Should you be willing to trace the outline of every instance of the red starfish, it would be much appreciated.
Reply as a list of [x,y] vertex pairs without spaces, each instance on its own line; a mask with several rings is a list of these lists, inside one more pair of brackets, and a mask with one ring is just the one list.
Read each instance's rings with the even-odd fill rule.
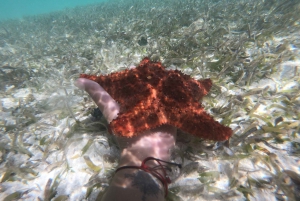
[[177,70],[166,70],[160,62],[152,62],[149,58],[145,58],[141,61],[139,66],[133,69],[120,72],[116,72],[105,76],[103,75],[98,76],[92,75],[81,74],[80,77],[92,80],[100,84],[120,105],[120,112],[117,118],[110,123],[110,127],[114,133],[121,136],[130,137],[134,136],[146,130],[158,127],[163,124],[167,124],[172,125],[186,132],[202,138],[220,141],[229,139],[232,134],[232,130],[228,127],[222,125],[213,119],[210,115],[206,113],[199,100],[208,93],[212,85],[211,79],[198,81],[183,73]]

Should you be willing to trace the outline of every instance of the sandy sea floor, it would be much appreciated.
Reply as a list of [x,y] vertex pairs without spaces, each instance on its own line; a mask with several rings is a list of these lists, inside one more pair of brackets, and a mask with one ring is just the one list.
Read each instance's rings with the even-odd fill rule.
[[106,187],[117,163],[120,152],[112,136],[108,134],[105,121],[94,114],[95,105],[87,94],[77,89],[73,83],[81,73],[96,74],[105,74],[126,69],[137,64],[143,57],[148,56],[155,60],[159,60],[169,69],[178,69],[196,79],[211,78],[214,83],[212,90],[202,101],[205,108],[215,119],[232,128],[235,133],[228,142],[214,142],[202,140],[179,131],[176,147],[173,153],[173,161],[184,164],[182,170],[175,171],[167,200],[249,200],[253,201],[300,200],[300,194],[300,68],[300,3],[296,1],[273,0],[269,1],[199,1],[195,0],[179,1],[134,1],[119,1],[67,10],[46,15],[26,17],[20,20],[0,21],[0,200],[95,200],[101,196]]

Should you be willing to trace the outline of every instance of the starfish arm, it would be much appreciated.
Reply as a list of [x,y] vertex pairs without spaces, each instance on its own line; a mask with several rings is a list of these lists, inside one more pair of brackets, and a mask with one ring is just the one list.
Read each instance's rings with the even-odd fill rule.
[[113,73],[105,76],[102,75],[98,76],[89,75],[85,74],[81,74],[80,77],[92,80],[96,82],[104,88],[121,106],[121,111],[126,111],[140,102],[140,100],[149,95],[149,84],[141,80],[141,74],[140,69],[130,69],[132,70],[127,70],[120,72]]
[[196,80],[191,77],[188,75],[183,74],[182,72],[177,70],[173,71],[169,71],[169,74],[173,74],[173,75],[177,74],[178,76],[176,82],[181,82],[184,87],[186,90],[186,92],[190,94],[195,99],[199,101],[203,96],[207,95],[210,90],[212,86],[212,82],[211,79]]
[[187,113],[181,115],[181,118],[176,118],[179,120],[175,122],[174,121],[175,126],[184,131],[185,132],[189,133],[201,138],[217,141],[222,141],[227,140],[231,137],[232,133],[232,132],[231,128],[225,126],[214,120],[209,114],[204,111],[204,108],[199,109],[198,108],[196,112],[191,111]]
[[212,82],[211,79],[206,79],[198,81],[199,87],[201,90],[202,97],[200,97],[200,99],[204,96],[208,94],[212,86]]
[[212,82],[210,79],[206,79],[198,81],[193,79],[189,76],[184,74],[181,72],[177,70],[172,70],[168,71],[168,76],[166,76],[162,83],[162,95],[166,96],[172,99],[177,102],[181,103],[184,102],[186,103],[192,101],[198,102],[199,100],[203,98],[203,96],[207,95],[212,86]]

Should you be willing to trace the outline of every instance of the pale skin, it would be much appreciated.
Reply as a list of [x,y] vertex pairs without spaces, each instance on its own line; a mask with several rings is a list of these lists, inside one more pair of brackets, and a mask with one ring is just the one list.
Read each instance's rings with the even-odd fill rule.
[[[142,161],[146,158],[152,156],[150,157],[158,158],[165,161],[170,161],[171,152],[175,145],[177,129],[170,125],[164,125],[157,128],[145,131],[134,137],[130,138],[117,136],[115,135],[120,148],[122,151],[118,166],[119,167],[131,165],[136,166],[140,166]],[[165,191],[161,182],[150,174],[141,170],[133,169],[124,169],[117,172],[112,179],[108,188],[101,201],[122,201],[126,200],[135,201],[163,201],[165,196]],[[116,101],[96,82],[84,78],[80,78],[74,83],[77,87],[87,92],[99,108],[108,122],[110,122],[117,117],[120,107]],[[157,165],[157,163],[153,161],[148,161],[147,165],[152,167]]]

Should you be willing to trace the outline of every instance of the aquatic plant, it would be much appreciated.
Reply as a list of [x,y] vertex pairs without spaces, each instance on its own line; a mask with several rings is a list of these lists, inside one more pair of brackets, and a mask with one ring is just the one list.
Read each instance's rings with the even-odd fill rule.
[[[0,22],[0,94],[1,98],[0,137],[0,147],[1,199],[79,200],[100,198],[108,182],[119,153],[118,148],[112,137],[107,134],[104,120],[97,120],[90,115],[93,104],[87,96],[75,88],[72,83],[82,72],[90,74],[106,74],[125,69],[137,64],[145,55],[154,60],[160,60],[168,69],[178,69],[197,79],[210,77],[214,84],[210,94],[202,100],[204,105],[215,118],[233,129],[235,133],[229,142],[215,143],[185,136],[179,131],[176,148],[173,160],[184,165],[182,171],[174,175],[175,182],[170,186],[170,200],[185,200],[189,197],[194,200],[216,199],[224,200],[299,199],[299,171],[298,167],[300,151],[299,128],[299,45],[300,5],[298,1],[282,0],[262,1],[258,0],[248,1],[244,0],[234,1],[217,0],[211,1],[198,0],[132,1],[116,0],[105,3],[71,9],[59,12]],[[63,191],[68,184],[70,190]]]

